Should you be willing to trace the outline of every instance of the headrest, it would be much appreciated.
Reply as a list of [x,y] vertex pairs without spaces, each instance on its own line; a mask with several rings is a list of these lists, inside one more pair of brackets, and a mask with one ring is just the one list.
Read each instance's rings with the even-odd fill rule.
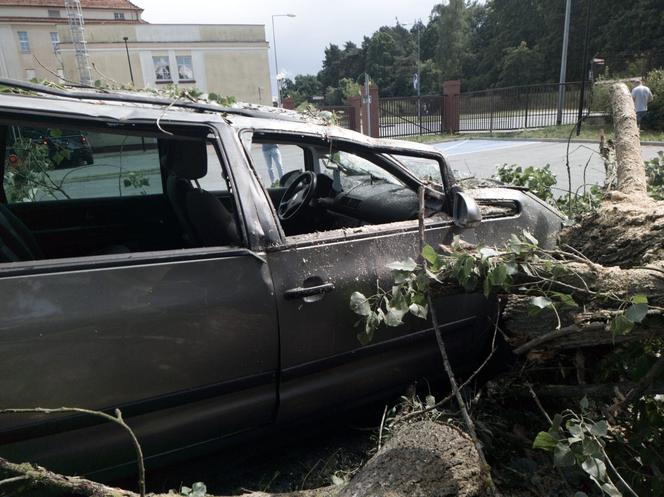
[[189,180],[196,180],[204,177],[207,173],[207,147],[205,141],[178,141],[173,140],[168,143],[166,162],[168,171],[177,177]]

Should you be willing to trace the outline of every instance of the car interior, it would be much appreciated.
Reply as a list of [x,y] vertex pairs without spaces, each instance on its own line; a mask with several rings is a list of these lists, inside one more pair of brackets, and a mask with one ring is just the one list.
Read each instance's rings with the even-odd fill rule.
[[[407,177],[384,156],[360,147],[336,143],[332,145],[316,139],[261,133],[254,133],[250,142],[244,139],[245,146],[251,156],[254,167],[269,195],[285,232],[288,236],[368,225],[383,224],[417,219],[418,203],[416,191]],[[278,179],[274,181],[264,173],[271,168],[282,173]],[[281,152],[275,160],[275,147]],[[276,161],[282,162],[277,168]]]
[[[77,136],[86,136],[94,163],[62,167],[68,156],[66,147],[55,147],[33,140],[36,126],[8,122],[0,126],[0,147],[3,151],[2,171],[3,183],[0,192],[0,262],[11,262],[214,246],[236,246],[242,244],[233,196],[217,150],[204,129],[184,129],[175,136],[91,128],[83,129]],[[40,129],[59,130],[54,122]],[[72,124],[68,123],[61,128],[72,129]],[[22,127],[30,131],[22,134]]]

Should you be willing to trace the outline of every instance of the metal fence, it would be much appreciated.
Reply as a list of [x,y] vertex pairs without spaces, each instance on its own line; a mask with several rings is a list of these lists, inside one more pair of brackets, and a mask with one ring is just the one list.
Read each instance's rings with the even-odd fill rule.
[[358,120],[359,116],[356,116],[356,109],[351,106],[322,106],[319,110],[333,112],[336,118],[338,126],[348,129],[359,131],[360,129]]
[[[460,97],[460,131],[508,130],[552,126],[557,124],[557,112],[560,84],[544,84],[541,85],[520,86],[462,93]],[[562,116],[562,124],[574,124],[577,120],[581,83],[564,83],[565,92]]]
[[388,97],[379,99],[379,137],[399,137],[426,134],[441,134],[443,127],[443,97],[439,95],[428,95],[419,97]]

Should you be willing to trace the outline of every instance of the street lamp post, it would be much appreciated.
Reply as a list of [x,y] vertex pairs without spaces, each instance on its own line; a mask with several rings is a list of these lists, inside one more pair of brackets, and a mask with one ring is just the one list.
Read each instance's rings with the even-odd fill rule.
[[272,23],[273,45],[275,65],[275,76],[277,88],[277,102],[279,107],[281,107],[281,91],[279,79],[279,72],[277,50],[276,42],[275,25],[274,17],[288,17],[293,18],[297,16],[294,14],[279,14],[275,15],[272,15]]
[[128,63],[131,81],[132,82],[132,86],[135,86],[134,78],[130,56],[128,48],[128,38],[126,35],[123,39],[125,46]]

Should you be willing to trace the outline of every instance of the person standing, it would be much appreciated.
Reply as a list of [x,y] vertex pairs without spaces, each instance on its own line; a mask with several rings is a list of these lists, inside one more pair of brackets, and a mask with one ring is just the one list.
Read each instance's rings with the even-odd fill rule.
[[[262,149],[270,178],[271,183],[272,185],[283,176],[283,168],[282,159],[278,144],[264,143],[266,144],[262,144]],[[275,179],[274,168],[277,170],[278,175]]]
[[642,119],[648,111],[648,103],[653,100],[653,95],[650,89],[646,86],[642,84],[641,80],[637,80],[636,85],[632,91],[632,96],[635,107],[637,119],[637,123],[640,129]]

